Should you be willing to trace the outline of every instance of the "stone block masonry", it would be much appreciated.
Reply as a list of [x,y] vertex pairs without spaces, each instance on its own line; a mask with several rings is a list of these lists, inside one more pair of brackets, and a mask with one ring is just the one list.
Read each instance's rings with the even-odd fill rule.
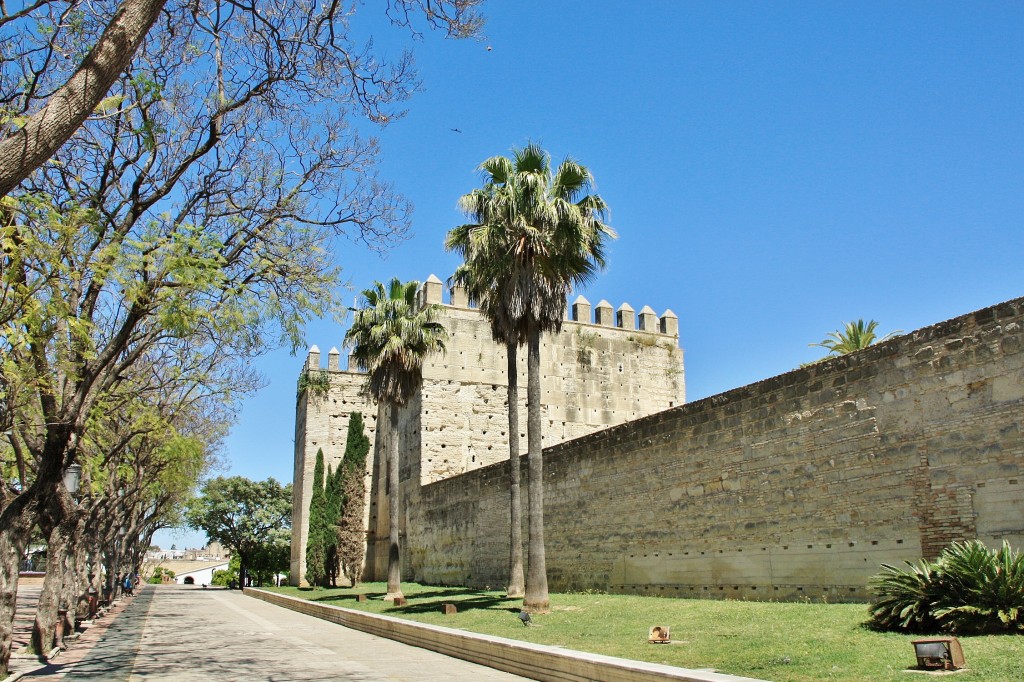
[[[593,314],[588,300],[578,296],[560,333],[545,335],[542,344],[542,405],[546,445],[552,445],[684,403],[685,384],[677,315],[668,310],[659,316],[647,305],[636,315],[629,304],[622,304],[613,318],[611,304],[601,300]],[[442,281],[431,275],[419,290],[420,302],[442,304],[439,319],[450,333],[446,352],[427,358],[423,367],[424,384],[418,396],[398,415],[402,434],[401,487],[407,505],[415,505],[421,485],[439,481],[508,459],[507,404],[508,370],[506,348],[493,342],[488,322],[468,304],[464,290],[452,290],[449,305],[442,302]],[[326,463],[336,469],[344,452],[349,415],[360,409],[373,439],[378,410],[359,394],[366,375],[344,369],[340,354],[332,348],[324,370],[317,346],[310,350],[303,373],[325,373],[328,386],[326,397],[305,390],[297,396],[293,506],[291,581],[296,585],[303,581],[311,485],[317,449],[323,448]],[[373,455],[368,462],[368,547],[365,578],[385,576],[388,527],[385,477],[380,475],[381,459]],[[526,361],[524,348],[517,359],[520,399],[521,451],[526,453]],[[418,551],[415,543],[407,542],[408,552]]]
[[[554,591],[591,589],[666,596],[771,599],[821,598],[856,601],[868,599],[867,580],[882,564],[935,556],[950,541],[979,538],[994,546],[1003,539],[1024,548],[1024,299],[1016,299],[913,332],[867,349],[547,447],[545,454],[545,533],[550,585]],[[507,572],[507,463],[501,462],[423,486],[407,498],[408,579],[440,584],[502,585]]]

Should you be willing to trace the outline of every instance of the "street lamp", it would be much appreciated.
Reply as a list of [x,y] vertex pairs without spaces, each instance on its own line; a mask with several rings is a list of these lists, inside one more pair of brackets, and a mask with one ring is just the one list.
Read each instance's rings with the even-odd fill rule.
[[64,486],[72,496],[77,495],[80,485],[82,470],[82,466],[77,463],[71,463],[64,472],[63,480]]

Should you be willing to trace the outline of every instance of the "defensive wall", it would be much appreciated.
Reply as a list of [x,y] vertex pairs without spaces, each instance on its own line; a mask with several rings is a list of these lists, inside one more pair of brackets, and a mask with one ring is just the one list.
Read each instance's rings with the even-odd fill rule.
[[[1003,539],[1024,547],[1024,299],[1017,299],[909,333],[866,349],[548,447],[544,455],[546,561],[552,590],[596,590],[686,597],[859,600],[867,599],[866,583],[882,564],[935,556],[948,542],[976,537],[994,545]],[[507,462],[497,462],[457,476],[407,489],[404,576],[428,583],[496,587],[505,584],[508,552]]]
[[[581,296],[569,308],[560,333],[545,334],[541,346],[542,406],[546,447],[682,404],[686,398],[682,351],[679,347],[678,318],[669,310],[659,316],[646,305],[638,313],[626,302],[615,309],[603,299],[595,306]],[[420,289],[421,302],[441,305],[438,319],[450,333],[446,352],[428,357],[423,366],[424,385],[418,395],[400,412],[402,494],[412,501],[422,486],[508,459],[507,408],[508,362],[505,346],[493,343],[489,323],[469,303],[464,291],[454,288],[447,304],[443,301],[443,283],[431,274]],[[349,417],[353,411],[361,411],[372,442],[376,437],[377,409],[359,394],[366,375],[344,368],[340,352],[332,348],[324,368],[316,345],[309,352],[303,372],[327,375],[327,394],[320,397],[307,390],[297,394],[293,500],[291,578],[296,585],[304,578],[308,515],[316,453],[322,447],[327,465],[336,469],[343,456]],[[388,525],[386,497],[387,483],[379,456],[368,459],[367,560],[364,573],[367,579],[383,576],[386,568]],[[521,451],[526,453],[526,351],[521,349],[517,362]],[[405,533],[408,516],[400,521]]]

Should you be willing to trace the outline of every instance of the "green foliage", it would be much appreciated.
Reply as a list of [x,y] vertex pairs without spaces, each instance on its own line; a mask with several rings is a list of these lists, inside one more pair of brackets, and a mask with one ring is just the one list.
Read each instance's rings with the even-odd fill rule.
[[343,502],[342,483],[342,467],[336,472],[332,472],[328,465],[325,483],[325,524],[323,529],[325,550],[325,585],[337,585],[338,568],[337,539],[337,531]]
[[165,575],[172,579],[175,577],[175,572],[167,568],[161,566],[157,566],[147,582],[151,584],[162,584],[164,575]]
[[353,412],[350,416],[347,434],[346,447],[341,467],[343,470],[355,472],[361,477],[364,473],[368,454],[370,450],[370,441],[365,432],[364,422],[361,412]]
[[880,338],[876,338],[875,331],[879,323],[873,319],[866,324],[861,318],[854,322],[844,322],[844,330],[832,332],[821,342],[809,344],[809,346],[826,348],[830,355],[842,355],[866,348],[874,343],[884,341],[903,332],[899,330],[891,332]]
[[297,393],[301,396],[305,391],[310,399],[315,402],[319,402],[326,398],[329,392],[330,386],[330,376],[328,372],[323,370],[308,370],[300,374],[297,385]]
[[306,569],[305,578],[310,585],[319,586],[325,584],[327,549],[325,538],[326,528],[328,524],[327,515],[327,505],[324,487],[324,457],[322,449],[318,449],[315,462],[312,490],[308,516],[308,526],[306,556]]
[[232,555],[229,561],[227,570],[220,570],[214,571],[211,582],[214,585],[228,587],[233,580],[236,584],[239,582],[239,575],[240,561],[237,555]]
[[914,564],[907,562],[907,570],[882,563],[881,572],[870,582],[877,597],[871,607],[871,626],[877,629],[920,633],[939,631],[939,624],[932,611],[932,605],[942,598],[945,588],[936,565],[923,559]]
[[967,633],[1010,632],[1024,631],[1024,555],[1014,549],[1004,540],[999,550],[992,551],[979,541],[951,544],[940,557],[951,597],[934,614],[953,631]]
[[350,417],[344,458],[335,477],[338,481],[338,495],[341,504],[336,524],[336,548],[337,560],[340,572],[354,585],[360,581],[365,549],[364,511],[365,507],[365,473],[366,461],[370,448],[370,441],[366,434],[361,413],[355,411]]
[[216,541],[233,550],[240,562],[239,575],[244,581],[250,569],[267,570],[267,566],[278,566],[280,555],[286,555],[290,545],[291,485],[282,485],[272,478],[262,481],[252,481],[242,476],[213,478],[204,484],[201,495],[191,502],[186,512],[186,521],[190,527],[205,531],[210,541]]
[[360,369],[368,373],[365,390],[374,401],[398,406],[406,404],[422,383],[422,364],[428,354],[445,351],[447,331],[436,319],[440,307],[436,304],[420,305],[417,296],[420,284],[417,280],[404,282],[394,277],[387,286],[379,282],[363,291],[363,305],[355,311],[353,322],[345,337],[345,344],[352,349],[352,358]]
[[[529,496],[533,501],[529,515],[531,547],[526,585],[526,610],[539,612],[547,608],[547,580],[543,548],[542,471],[542,442],[540,404],[540,333],[560,329],[568,296],[573,287],[588,283],[605,264],[605,246],[616,234],[606,223],[608,208],[601,196],[590,193],[594,179],[589,169],[568,157],[552,172],[550,155],[534,142],[521,149],[513,149],[512,157],[496,156],[485,160],[480,167],[485,185],[459,198],[460,209],[473,222],[456,227],[446,235],[445,249],[459,253],[465,259],[452,276],[452,282],[462,286],[489,321],[494,339],[509,346],[510,392],[514,375],[514,346],[527,345]],[[510,576],[517,573],[517,520],[510,525]],[[589,348],[580,347],[577,360],[585,367],[591,362]],[[517,430],[513,427],[515,396],[510,399],[510,435]],[[514,440],[510,440],[510,458],[518,457]]]
[[1024,630],[1024,556],[1004,541],[999,550],[991,550],[979,540],[956,542],[945,548],[934,563],[922,560],[903,569],[883,564],[881,573],[872,579],[871,584],[877,597],[871,606],[871,625],[877,629],[913,632],[933,632],[939,630],[968,634],[1003,632],[1019,632]]

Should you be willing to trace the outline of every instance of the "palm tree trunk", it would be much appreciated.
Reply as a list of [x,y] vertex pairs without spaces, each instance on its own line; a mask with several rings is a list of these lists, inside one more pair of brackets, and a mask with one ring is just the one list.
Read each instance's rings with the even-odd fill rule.
[[399,406],[392,402],[389,406],[390,420],[390,441],[388,451],[388,470],[387,481],[389,512],[389,540],[387,593],[384,599],[390,601],[404,596],[401,590],[401,573],[399,525],[400,506],[399,501],[400,490],[399,481]]
[[509,446],[510,530],[509,580],[506,593],[508,598],[521,598],[525,595],[522,538],[521,477],[519,444],[518,381],[517,356],[518,346],[513,340],[507,344],[508,362],[508,424]]
[[535,324],[531,324],[528,334],[527,368],[528,372],[528,488],[529,510],[529,543],[528,566],[524,604],[524,610],[530,613],[548,613],[550,606],[546,570],[546,560],[544,540],[544,520],[543,457],[541,423],[540,370],[540,331]]

